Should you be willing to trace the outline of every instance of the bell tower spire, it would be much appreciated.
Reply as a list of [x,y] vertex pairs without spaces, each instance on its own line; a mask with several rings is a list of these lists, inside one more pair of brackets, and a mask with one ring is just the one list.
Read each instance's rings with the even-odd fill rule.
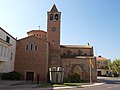
[[50,46],[50,47],[55,49],[60,50],[60,26],[61,12],[58,12],[58,9],[57,9],[55,4],[54,4],[50,11],[51,12],[46,13],[48,14],[47,27],[48,35],[48,39]]
[[58,9],[57,9],[55,4],[54,4],[50,11],[51,12],[58,12]]

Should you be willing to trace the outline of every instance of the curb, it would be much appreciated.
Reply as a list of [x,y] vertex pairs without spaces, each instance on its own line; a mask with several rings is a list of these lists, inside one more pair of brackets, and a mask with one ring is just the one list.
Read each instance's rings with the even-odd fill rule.
[[[104,85],[106,83],[96,83],[89,85],[85,85],[75,86],[71,86],[59,87],[55,87],[43,88],[39,88],[42,90],[46,89],[47,90],[53,90],[62,89],[66,89],[79,88],[89,87],[96,86]],[[34,88],[36,88],[35,86]]]
[[106,84],[104,83],[93,83],[95,84],[87,85],[81,85],[81,87],[87,87],[98,86]]

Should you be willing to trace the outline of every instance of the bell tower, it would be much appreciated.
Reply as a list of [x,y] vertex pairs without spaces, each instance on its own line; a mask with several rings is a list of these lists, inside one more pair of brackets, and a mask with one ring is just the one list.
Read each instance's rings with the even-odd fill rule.
[[61,16],[61,12],[57,11],[59,10],[57,9],[55,3],[49,12],[47,12],[47,33],[49,45],[49,63],[50,61],[49,65],[52,67],[53,66],[60,66],[60,28]]
[[60,49],[60,26],[61,12],[58,12],[58,9],[57,9],[55,4],[54,4],[51,10],[49,10],[51,11],[47,13],[48,15],[48,22],[47,20],[48,24],[47,22],[48,27],[47,25],[48,29],[47,27],[48,35],[48,39],[50,47],[58,50]]

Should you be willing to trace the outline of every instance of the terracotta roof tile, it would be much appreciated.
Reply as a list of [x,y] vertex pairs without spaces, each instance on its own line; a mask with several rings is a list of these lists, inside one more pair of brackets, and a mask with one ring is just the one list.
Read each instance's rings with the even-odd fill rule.
[[42,30],[32,30],[26,33],[28,34],[32,32],[41,32],[48,33],[46,31]]
[[109,60],[109,59],[102,57],[96,57],[96,60],[101,61]]
[[87,49],[92,48],[92,46],[84,45],[61,45],[61,48],[89,48]]

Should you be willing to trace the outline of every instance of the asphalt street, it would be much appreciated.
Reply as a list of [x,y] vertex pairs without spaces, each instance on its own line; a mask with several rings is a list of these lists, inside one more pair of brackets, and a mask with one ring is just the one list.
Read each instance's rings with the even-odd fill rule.
[[[105,84],[97,86],[82,87],[67,89],[69,88],[65,89],[55,89],[58,90],[120,90],[120,78],[115,78],[103,77],[99,77],[98,80],[100,82],[104,82]],[[44,88],[46,89],[41,88],[37,88],[36,89],[35,84],[22,84],[24,85],[19,85],[7,86],[0,88],[0,90],[56,90],[52,88],[50,89],[48,89]]]
[[[103,77],[99,77],[98,80],[105,83],[104,85],[96,86],[88,87],[80,88],[82,87],[73,89],[69,89],[66,90],[114,90],[120,90],[120,78],[113,78]],[[61,89],[64,90],[66,89]]]

